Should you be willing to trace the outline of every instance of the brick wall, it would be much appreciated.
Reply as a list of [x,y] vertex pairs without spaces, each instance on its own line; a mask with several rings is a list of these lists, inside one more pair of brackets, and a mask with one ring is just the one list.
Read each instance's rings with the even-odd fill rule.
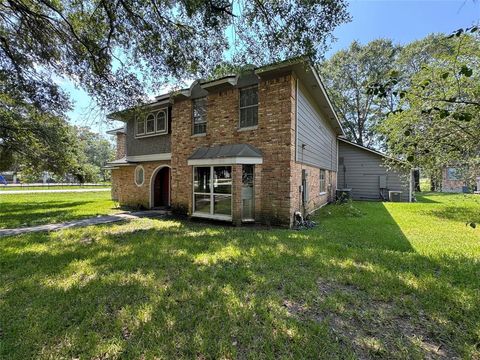
[[116,195],[116,200],[122,205],[134,207],[141,207],[150,208],[150,196],[151,192],[150,188],[152,176],[155,170],[164,165],[170,165],[170,161],[157,161],[155,162],[145,162],[140,164],[144,169],[144,181],[142,186],[136,186],[134,178],[136,165],[121,167],[112,170],[112,199]]
[[122,133],[117,133],[116,136],[116,155],[115,159],[117,160],[122,158],[126,156],[126,134]]
[[[336,173],[333,171],[325,170],[325,187],[326,191],[325,194],[321,194],[320,189],[320,168],[298,163],[294,163],[293,175],[291,184],[292,188],[292,193],[291,212],[301,211],[305,216],[329,202],[334,201],[335,197],[336,183]],[[308,200],[304,207],[302,200],[302,195],[300,191],[300,187],[302,184],[302,170],[307,171]]]
[[[295,82],[292,75],[288,74],[274,79],[259,81],[259,94],[258,127],[253,130],[237,130],[239,119],[239,89],[231,89],[215,93],[210,93],[207,98],[207,131],[206,136],[191,136],[191,100],[177,101],[172,107],[172,145],[172,206],[186,211],[190,214],[192,210],[192,167],[187,164],[188,157],[199,147],[239,143],[248,143],[260,149],[263,154],[263,164],[256,167],[255,190],[256,218],[268,223],[289,225],[291,192],[289,181],[291,177],[292,153],[294,149],[294,128],[293,113],[295,105],[293,95],[295,88]],[[238,212],[233,214],[238,217]]]

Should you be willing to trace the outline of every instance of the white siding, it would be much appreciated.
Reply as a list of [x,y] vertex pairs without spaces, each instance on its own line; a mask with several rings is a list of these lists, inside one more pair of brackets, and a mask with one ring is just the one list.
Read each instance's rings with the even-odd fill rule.
[[[337,154],[336,135],[334,131],[323,113],[318,108],[311,97],[300,83],[297,92],[297,124],[296,129],[297,133],[296,146],[296,160],[319,168],[337,171]],[[302,149],[303,144],[307,145]]]

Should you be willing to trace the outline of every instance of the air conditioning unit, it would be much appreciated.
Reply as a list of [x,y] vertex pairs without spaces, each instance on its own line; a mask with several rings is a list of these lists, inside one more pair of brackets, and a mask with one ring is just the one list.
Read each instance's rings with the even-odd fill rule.
[[392,202],[401,202],[401,197],[402,191],[389,191],[389,201]]

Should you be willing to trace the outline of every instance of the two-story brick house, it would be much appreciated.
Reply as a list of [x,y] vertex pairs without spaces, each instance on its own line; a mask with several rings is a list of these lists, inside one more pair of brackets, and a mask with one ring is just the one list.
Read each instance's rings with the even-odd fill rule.
[[189,89],[158,96],[154,102],[145,106],[140,116],[127,111],[110,115],[111,118],[124,121],[125,127],[112,132],[117,135],[117,159],[109,164],[112,170],[112,196],[123,205],[150,207],[168,206],[192,216],[231,221],[237,224],[254,221],[268,224],[291,225],[296,211],[308,213],[332,200],[336,186],[338,136],[344,134],[315,68],[302,61],[288,61],[278,64],[259,68],[237,75],[228,76],[211,81],[195,81]]

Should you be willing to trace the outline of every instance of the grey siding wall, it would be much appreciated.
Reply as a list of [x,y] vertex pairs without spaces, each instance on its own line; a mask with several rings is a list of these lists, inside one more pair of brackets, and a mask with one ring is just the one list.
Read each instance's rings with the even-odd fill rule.
[[[380,176],[385,174],[387,181],[387,188],[391,191],[402,191],[402,201],[409,201],[409,176],[395,171],[389,171],[383,164],[383,158],[382,156],[346,143],[339,140],[339,166],[337,176],[337,188],[351,188],[353,200],[376,200],[380,199]],[[342,162],[343,157],[343,166]]]
[[[167,153],[171,153],[171,134],[160,135],[148,137],[139,138],[135,138],[135,122],[133,118],[127,122],[127,129],[126,144],[127,156],[134,156],[156,154]],[[171,122],[169,120],[169,126],[171,126]],[[170,127],[169,130],[170,133]]]
[[[297,96],[297,123],[296,128],[297,132],[296,141],[296,160],[310,165],[329,170],[337,171],[337,155],[336,134],[323,113],[319,109],[311,97],[299,81]],[[303,143],[307,146],[302,148]]]

